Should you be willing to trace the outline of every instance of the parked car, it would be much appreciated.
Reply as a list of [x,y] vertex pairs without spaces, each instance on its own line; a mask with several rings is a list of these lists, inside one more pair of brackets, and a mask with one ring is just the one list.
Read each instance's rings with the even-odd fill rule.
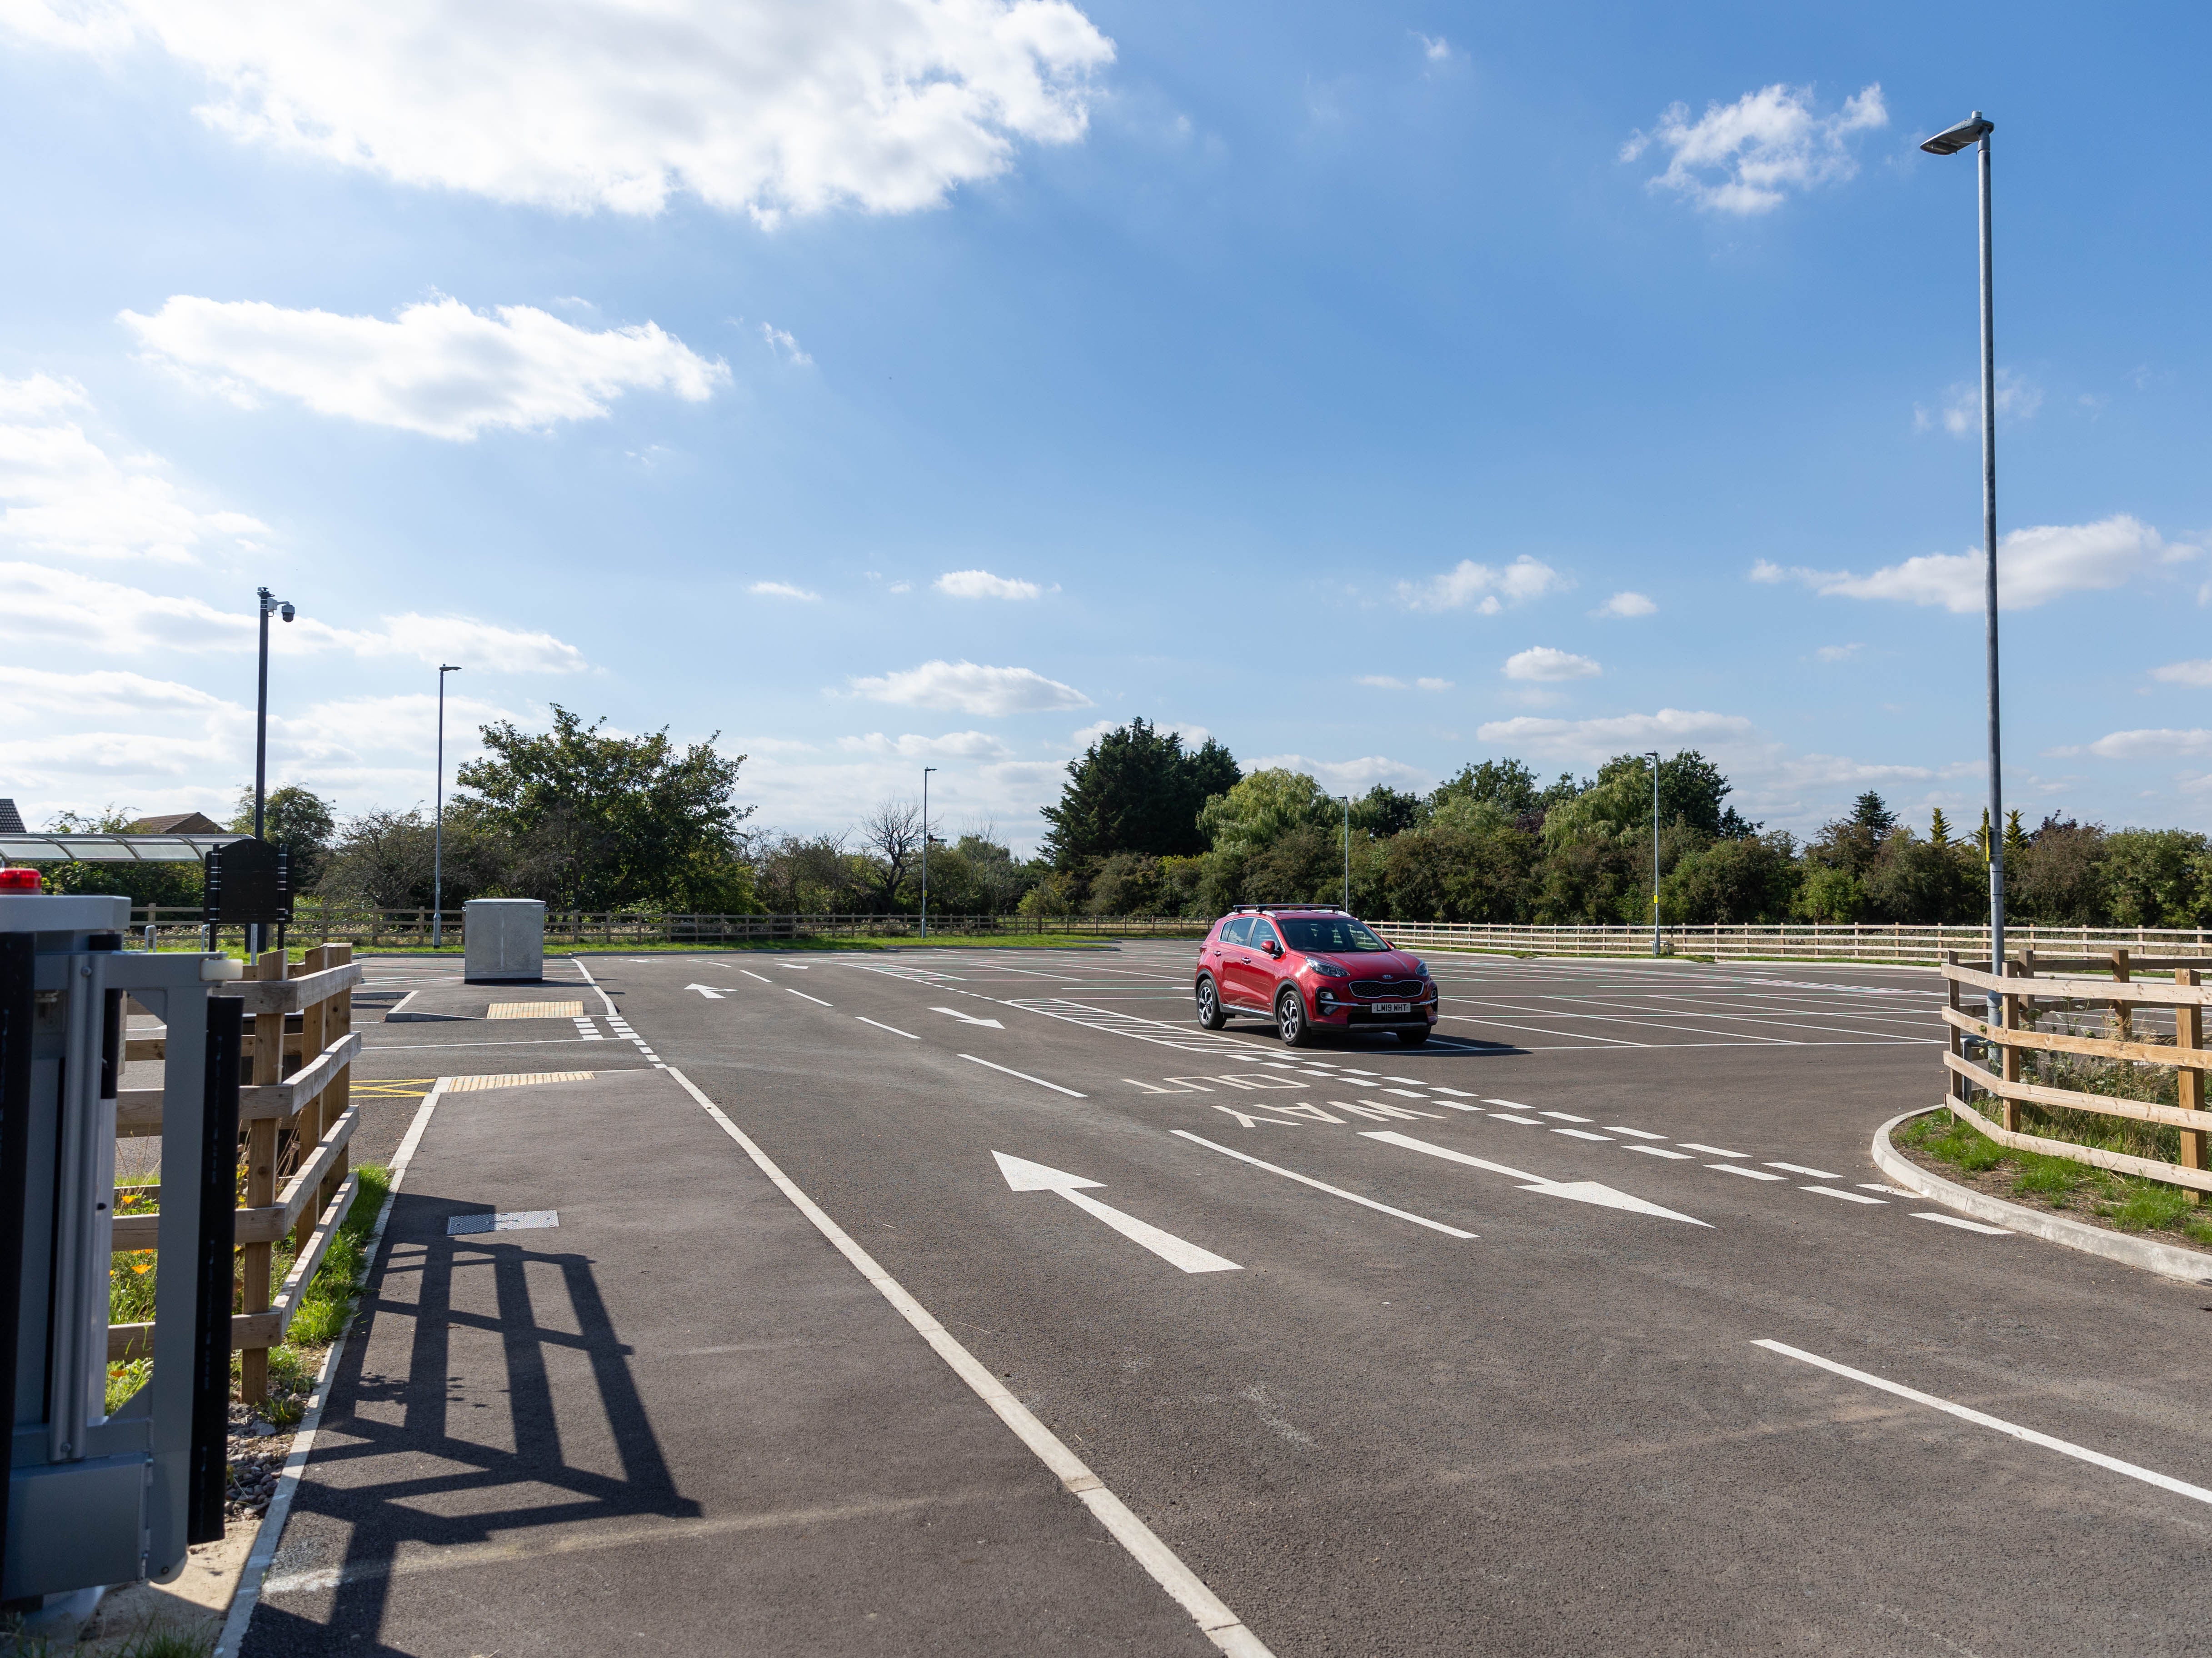
[[1214,924],[1199,952],[1194,984],[1198,1022],[1207,1029],[1221,1029],[1235,1012],[1249,1011],[1272,1018],[1285,1045],[1306,1047],[1322,1031],[1389,1030],[1407,1047],[1425,1043],[1437,1017],[1437,988],[1421,959],[1398,950],[1341,908],[1312,905],[1241,905]]

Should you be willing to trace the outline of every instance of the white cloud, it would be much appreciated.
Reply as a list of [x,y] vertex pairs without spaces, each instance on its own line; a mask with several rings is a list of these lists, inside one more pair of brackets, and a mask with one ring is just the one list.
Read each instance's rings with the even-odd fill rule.
[[1592,659],[1547,647],[1536,647],[1519,652],[1508,659],[1503,669],[1506,677],[1514,680],[1537,682],[1555,682],[1595,677],[1603,672],[1600,665]]
[[316,411],[457,440],[471,440],[486,427],[541,430],[560,421],[605,417],[613,398],[630,390],[666,390],[691,403],[704,401],[731,378],[726,364],[702,357],[653,324],[592,331],[528,306],[500,307],[486,315],[447,296],[404,307],[394,320],[176,295],[150,318],[126,310],[118,318],[152,354],[248,404],[255,389],[298,398]]
[[933,738],[910,733],[894,738],[879,732],[840,738],[837,747],[846,751],[913,759],[957,759],[989,761],[1012,760],[1014,753],[1001,739],[989,733],[970,731]]
[[1453,56],[1453,50],[1448,39],[1441,36],[1432,37],[1414,30],[1413,36],[1421,43],[1424,57],[1431,63],[1449,61]]
[[[1915,430],[1932,430],[1939,422],[1951,435],[1962,437],[1979,433],[1981,412],[1979,386],[1970,382],[1953,385],[1947,401],[1939,412],[1915,404]],[[2041,388],[2008,368],[1997,370],[1996,403],[1997,416],[2003,421],[2031,418],[2039,409],[2045,398]]]
[[214,695],[177,682],[155,679],[128,671],[99,670],[75,674],[0,664],[0,726],[51,726],[51,716],[62,715],[75,719],[106,719],[157,711],[205,713],[230,706]]
[[1763,584],[1777,584],[1784,580],[1790,573],[1779,565],[1763,558],[1755,561],[1748,575],[1748,580]]
[[1640,617],[1654,614],[1658,608],[1654,601],[1644,595],[1629,590],[1614,593],[1593,615],[1625,618]]
[[1709,104],[1705,114],[1692,122],[1687,105],[1677,102],[1664,111],[1655,131],[1633,134],[1620,150],[1623,161],[1636,160],[1655,143],[1669,154],[1667,169],[1649,181],[1649,187],[1680,192],[1699,208],[1743,216],[1764,213],[1781,204],[1789,192],[1850,179],[1858,170],[1849,142],[1854,134],[1887,125],[1887,117],[1880,87],[1870,83],[1830,116],[1814,113],[1812,88],[1777,84],[1746,94],[1732,105]]
[[88,436],[74,415],[90,412],[89,400],[76,383],[34,374],[23,380],[0,379],[0,538],[27,550],[82,560],[140,557],[171,562],[196,563],[199,550],[211,544],[238,544],[240,537],[270,534],[266,525],[243,513],[203,510],[189,503],[149,457],[118,460]]
[[1826,646],[1820,647],[1814,653],[1816,659],[1826,663],[1835,663],[1850,659],[1864,647],[1860,641],[1837,646]]
[[755,596],[788,598],[804,601],[818,601],[820,594],[788,583],[771,580],[761,580],[751,584],[747,591]]
[[1381,689],[1409,689],[1405,681],[1386,675],[1371,675],[1359,677],[1356,682],[1361,685]]
[[[1185,751],[1195,751],[1211,739],[1212,733],[1206,727],[1188,722],[1152,721],[1153,729],[1161,735],[1174,735],[1180,738]],[[1103,718],[1073,733],[1069,741],[1071,754],[1084,753],[1102,737],[1121,727],[1127,722],[1112,718]]]
[[1436,781],[1432,774],[1413,766],[1379,756],[1370,756],[1341,762],[1321,762],[1294,753],[1261,756],[1245,764],[1246,771],[1278,768],[1304,773],[1315,778],[1331,796],[1352,795],[1356,798],[1378,784],[1425,792]]
[[1005,172],[1018,141],[1066,144],[1085,132],[1091,78],[1113,60],[1114,46],[1068,0],[844,0],[839,4],[789,5],[766,0],[572,0],[560,6],[441,6],[433,0],[342,0],[307,7],[276,0],[11,0],[0,20],[32,38],[108,57],[148,39],[203,72],[211,87],[201,120],[234,137],[399,180],[564,210],[656,214],[679,191],[764,219],[848,203],[875,212],[932,207],[956,186]]
[[1430,692],[1441,692],[1453,689],[1454,682],[1445,679],[1435,677],[1421,677],[1416,683],[1419,689]]
[[1075,689],[1025,668],[987,666],[963,660],[957,663],[938,659],[908,670],[878,677],[854,677],[849,683],[852,693],[872,700],[916,707],[955,709],[972,714],[988,717],[1090,706],[1091,700]]
[[763,322],[761,326],[761,331],[764,341],[771,349],[795,366],[811,366],[814,359],[799,347],[791,331],[775,328],[772,325]]
[[1401,581],[1396,588],[1401,603],[1412,609],[1439,611],[1457,610],[1474,603],[1482,614],[1497,614],[1505,603],[1521,603],[1568,586],[1567,580],[1552,568],[1524,555],[1508,566],[1498,568],[1463,560],[1451,570],[1421,583]]
[[955,598],[1022,600],[1038,598],[1046,590],[1036,583],[1020,579],[1001,577],[982,569],[970,569],[941,574],[933,585],[939,592]]
[[[2123,586],[2135,576],[2193,558],[2200,550],[2188,544],[2166,543],[2156,530],[2124,513],[2087,525],[2039,526],[2017,530],[2002,537],[1999,546],[1999,601],[2003,610],[2030,610],[2069,592],[2107,590]],[[1986,556],[1978,550],[1954,555],[1923,555],[1864,575],[1797,568],[1787,572],[1826,596],[1897,600],[1944,607],[1960,615],[1979,611],[1985,604]],[[1779,580],[1784,573],[1762,561],[1753,574],[1756,580]]]
[[2151,671],[2151,677],[2164,683],[2200,688],[2212,688],[2212,659],[2198,659],[2165,665]]
[[[9,598],[0,607],[0,635],[30,646],[77,647],[102,657],[126,657],[163,649],[194,653],[254,649],[257,627],[252,609],[224,610],[196,598],[170,596],[73,572],[26,563],[0,563],[0,583]],[[364,659],[409,655],[428,664],[459,660],[465,668],[501,672],[572,672],[588,665],[580,650],[545,632],[508,628],[463,616],[407,614],[384,617],[380,628],[339,629],[306,615],[292,624],[271,623],[271,653],[283,656],[309,655],[338,649]]]
[[[2212,731],[2199,729],[2148,729],[2112,732],[2087,745],[2087,752],[2100,758],[2119,760],[2160,760],[2178,756],[2212,754]],[[2063,754],[2076,750],[2057,750]]]
[[1480,741],[1516,750],[1567,759],[1601,760],[1626,750],[1747,739],[1754,732],[1751,720],[1740,716],[1664,708],[1653,714],[1634,714],[1576,720],[1525,716],[1481,724],[1476,734]]

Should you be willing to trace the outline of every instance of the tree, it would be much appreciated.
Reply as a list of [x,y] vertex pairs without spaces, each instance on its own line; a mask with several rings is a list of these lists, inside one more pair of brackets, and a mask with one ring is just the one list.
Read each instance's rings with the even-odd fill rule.
[[2209,842],[2203,835],[2180,830],[2122,829],[2104,838],[2102,872],[2111,920],[2123,926],[2198,926],[2212,910],[2204,881]]
[[887,798],[862,820],[858,831],[873,869],[875,896],[879,912],[887,913],[900,907],[899,893],[910,870],[918,872],[922,841],[921,816],[919,806],[912,801]]
[[1869,791],[1861,794],[1855,802],[1850,822],[1866,830],[1871,841],[1877,846],[1894,829],[1897,819],[1877,792]]
[[[311,890],[320,878],[337,828],[332,804],[302,787],[287,785],[270,792],[264,799],[264,840],[289,850],[290,883],[295,892]],[[240,786],[230,824],[232,830],[250,834],[253,827],[253,798],[251,785]]]
[[1273,767],[1246,775],[1224,793],[1210,799],[1198,816],[1198,824],[1214,850],[1249,856],[1268,847],[1295,829],[1335,827],[1338,807],[1310,774]]
[[988,823],[981,830],[963,835],[951,850],[966,862],[972,890],[985,914],[1012,914],[1040,874],[1035,867],[1016,858],[1010,848],[1000,841]]
[[1161,732],[1140,717],[1096,740],[1080,758],[1069,763],[1060,801],[1042,811],[1051,827],[1044,853],[1061,871],[1079,871],[1094,860],[1121,851],[1148,855],[1193,855],[1206,850],[1206,840],[1198,827],[1198,814],[1209,798],[1231,791],[1241,774],[1230,751],[1209,737],[1195,752],[1185,753],[1179,733]]
[[[134,860],[49,863],[41,866],[42,885],[46,892],[126,896],[134,903],[197,908],[204,902],[204,864],[198,860],[143,861]],[[141,815],[130,809],[110,806],[100,813],[88,815],[64,811],[51,818],[46,827],[52,833],[125,834]]]
[[1366,794],[1352,803],[1350,814],[1352,828],[1377,837],[1389,838],[1414,828],[1425,815],[1426,809],[1421,797],[1377,783]]
[[1933,808],[1929,843],[1938,850],[1946,850],[1951,846],[1951,826],[1942,809],[1939,806]]
[[1455,798],[1487,803],[1499,807],[1509,819],[1516,819],[1540,810],[1540,792],[1534,769],[1519,760],[1507,759],[1466,764],[1431,794],[1429,805],[1433,809]]
[[[340,905],[374,908],[429,908],[434,900],[434,825],[419,808],[404,811],[374,811],[345,821],[337,831],[316,890],[325,901]],[[475,896],[500,894],[510,850],[506,841],[465,818],[458,821],[449,813],[444,838],[442,902],[448,910]]]
[[519,896],[534,896],[562,908],[602,909],[647,908],[709,912],[751,906],[751,874],[741,861],[737,824],[750,812],[731,804],[744,756],[724,757],[712,746],[719,733],[679,751],[663,730],[636,738],[617,737],[556,703],[551,732],[532,735],[503,720],[481,728],[487,754],[460,767],[456,780],[463,793],[448,812],[448,834],[456,821],[507,841],[511,852],[507,882]]
[[1661,883],[1662,912],[1666,920],[1687,925],[1727,925],[1774,920],[1786,916],[1796,895],[1798,874],[1789,835],[1717,838],[1679,858]]

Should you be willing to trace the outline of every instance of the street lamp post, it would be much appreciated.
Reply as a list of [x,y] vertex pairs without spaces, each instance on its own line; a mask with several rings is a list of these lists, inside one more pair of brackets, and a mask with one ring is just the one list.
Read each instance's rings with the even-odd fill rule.
[[1349,914],[1349,814],[1350,799],[1348,795],[1340,798],[1344,805],[1343,849],[1343,909]]
[[928,776],[938,768],[926,766],[923,770],[921,938],[926,941],[927,935],[927,904],[929,829],[927,805],[928,802]]
[[1660,755],[1658,751],[1646,751],[1646,755],[1652,762],[1653,834],[1653,884],[1651,902],[1652,953],[1656,958],[1662,954],[1659,898],[1660,862],[1659,835],[1660,828]]
[[[2003,854],[2000,829],[2002,825],[1998,600],[1993,313],[1993,258],[1991,229],[1990,136],[1995,125],[1976,110],[1967,119],[1923,142],[1920,148],[1929,154],[1950,156],[1972,146],[1978,155],[1983,489],[1985,550],[1985,656],[1989,770],[1989,814],[1988,861],[1991,974],[2002,975],[2005,969]],[[1990,998],[1991,1023],[1998,1022],[2000,999],[1994,992]]]
[[[295,609],[292,602],[275,600],[269,588],[258,588],[258,659],[253,830],[255,840],[263,840],[265,823],[265,767],[269,653],[269,616],[274,611],[288,624],[295,619]],[[249,929],[248,956],[258,956],[263,945],[263,929],[257,924]]]
[[436,757],[434,787],[434,901],[432,920],[432,944],[434,950],[441,945],[442,897],[442,749],[446,674],[461,670],[458,665],[442,665],[439,667]]

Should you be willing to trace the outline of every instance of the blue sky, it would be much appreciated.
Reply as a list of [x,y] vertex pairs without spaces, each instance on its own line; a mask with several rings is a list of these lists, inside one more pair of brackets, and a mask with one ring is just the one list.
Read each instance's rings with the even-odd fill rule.
[[491,717],[542,723],[550,703],[740,750],[757,825],[835,831],[934,764],[933,813],[1027,844],[1086,732],[1140,714],[1347,789],[1422,786],[1486,756],[1584,771],[1622,750],[1703,748],[1734,776],[1747,815],[1803,833],[1871,786],[1922,822],[1932,805],[1972,822],[1984,795],[1972,161],[1919,155],[1917,139],[1981,106],[1996,120],[2001,525],[2006,532],[2007,797],[2027,812],[2212,828],[2212,483],[2208,483],[2206,138],[2157,114],[2193,107],[2212,24],[2184,7],[2008,8],[2002,19],[1915,7],[1159,7],[1054,0],[548,6],[0,0],[0,167],[13,234],[0,282],[0,780],[34,823],[61,809],[220,807],[251,774],[253,587],[295,601],[272,671],[271,773],[358,810],[428,801],[436,663],[452,660],[449,758]]

